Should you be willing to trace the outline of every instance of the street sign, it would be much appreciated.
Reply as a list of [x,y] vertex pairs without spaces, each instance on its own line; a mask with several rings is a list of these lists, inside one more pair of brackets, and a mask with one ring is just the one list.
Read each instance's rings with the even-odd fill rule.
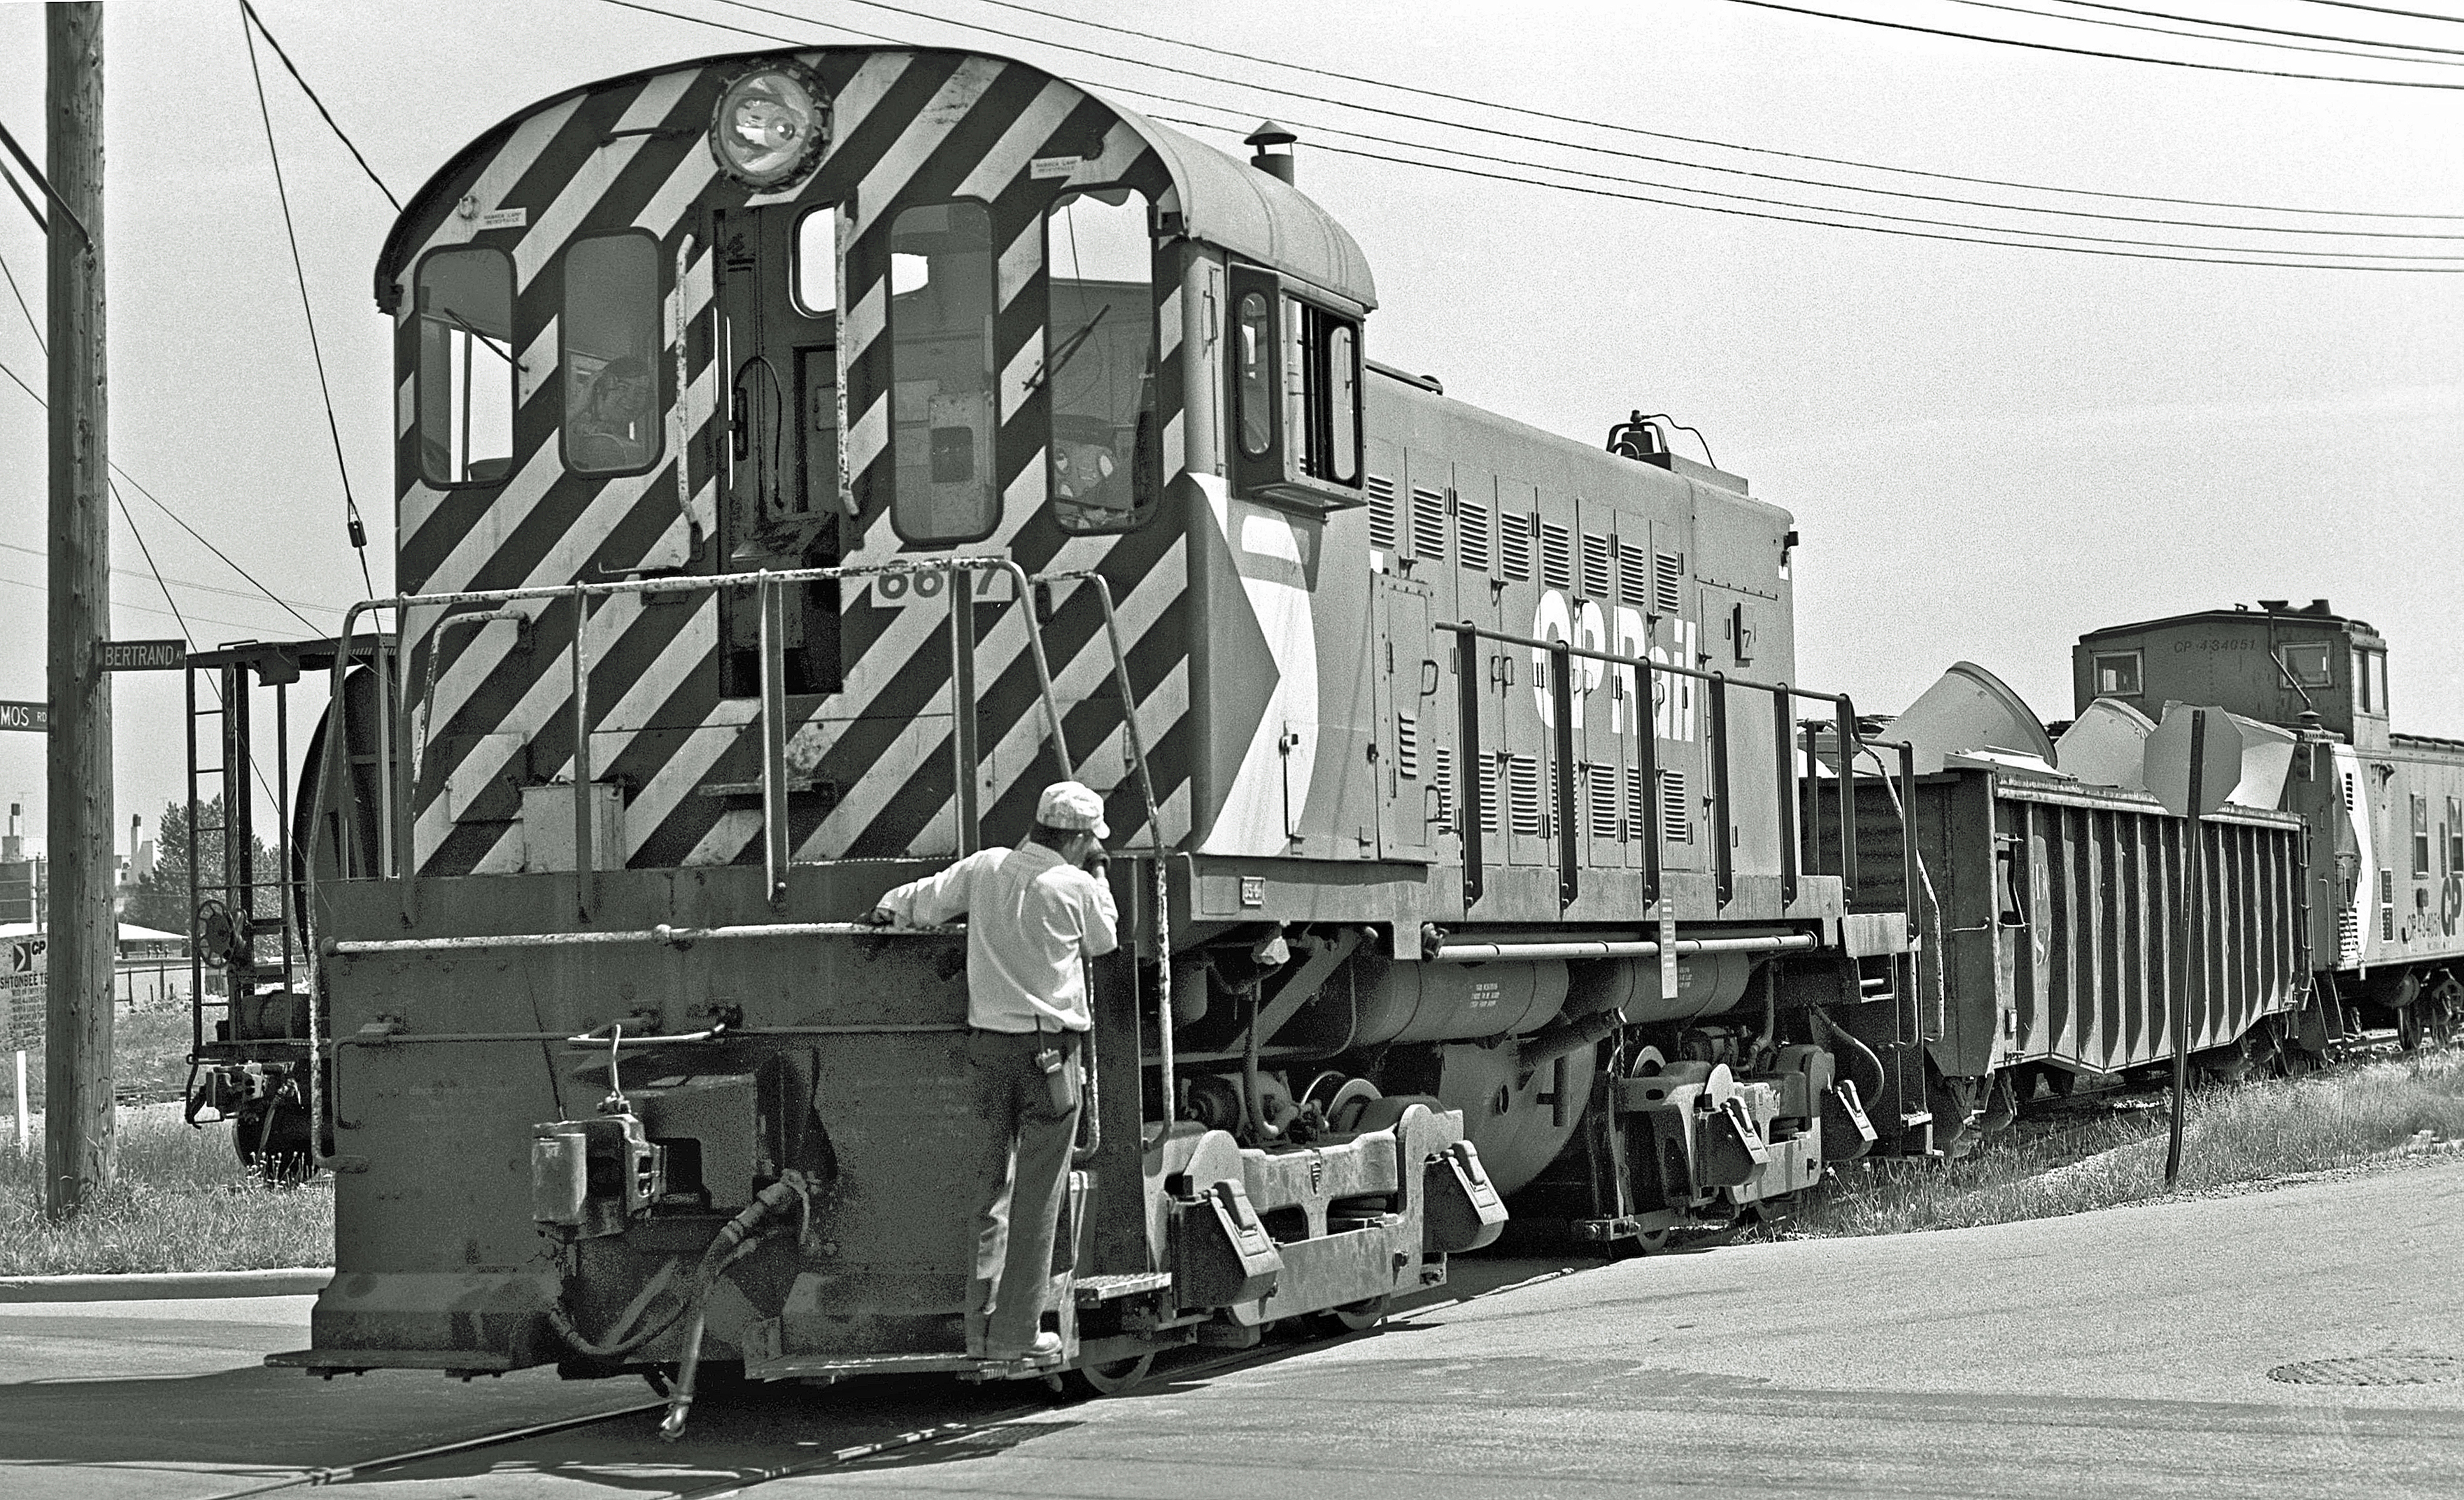
[[102,648],[102,665],[105,672],[179,670],[186,665],[187,643],[179,638],[155,640],[104,642]]
[[48,703],[42,702],[31,702],[0,700],[0,731],[20,731],[47,733],[49,726]]

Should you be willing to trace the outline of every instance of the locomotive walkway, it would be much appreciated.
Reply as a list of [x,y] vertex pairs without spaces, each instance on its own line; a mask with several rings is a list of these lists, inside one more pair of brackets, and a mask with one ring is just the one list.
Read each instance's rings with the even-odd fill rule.
[[[734,1410],[702,1406],[684,1444],[662,1447],[641,1415],[336,1481],[385,1500],[605,1500],[739,1489],[766,1499],[819,1494],[1392,1497],[1785,1494],[2448,1496],[2464,1477],[2464,1384],[2284,1384],[2267,1372],[2304,1361],[2359,1358],[2364,1376],[2422,1357],[2464,1357],[2464,1284],[2452,1266],[2464,1211],[2464,1163],[2447,1163],[2219,1199],[1919,1236],[1727,1247],[1598,1268],[1417,1311],[1376,1336],[1283,1345],[1159,1379],[1135,1396],[1078,1406],[1044,1406],[1030,1390],[924,1384],[784,1392]],[[641,1403],[640,1386],[561,1384],[540,1371],[463,1387],[429,1375],[376,1375],[324,1384],[256,1368],[258,1355],[300,1343],[306,1298],[223,1303],[0,1307],[0,1491],[11,1496],[204,1500],[454,1439]],[[1538,1268],[1527,1263],[1463,1274],[1505,1282]]]

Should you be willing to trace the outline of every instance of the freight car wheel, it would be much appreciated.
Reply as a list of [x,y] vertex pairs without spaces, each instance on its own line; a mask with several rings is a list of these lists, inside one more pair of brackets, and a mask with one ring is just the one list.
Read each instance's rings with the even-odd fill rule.
[[232,1125],[232,1147],[242,1166],[268,1185],[298,1183],[311,1175],[306,1111],[285,1100],[275,1099],[259,1114],[240,1116]]
[[1078,1367],[1062,1374],[1064,1394],[1085,1400],[1121,1395],[1133,1389],[1147,1379],[1155,1356],[1151,1352],[1128,1359]]

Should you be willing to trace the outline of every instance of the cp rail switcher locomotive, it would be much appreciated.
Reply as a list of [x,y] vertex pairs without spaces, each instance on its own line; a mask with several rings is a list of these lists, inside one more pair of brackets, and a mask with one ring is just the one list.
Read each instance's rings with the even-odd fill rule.
[[[1854,869],[1813,868],[1799,715],[1857,732],[1847,700],[1793,690],[1790,517],[1628,422],[1606,452],[1471,408],[1363,355],[1376,288],[1353,236],[1295,188],[1278,131],[1244,164],[1036,69],[963,51],[833,48],[714,58],[583,86],[523,110],[454,156],[400,216],[376,275],[397,339],[399,647],[337,647],[337,700],[365,706],[322,741],[307,838],[322,1054],[339,1262],[295,1366],[603,1374],[718,1360],[759,1379],[923,1370],[1027,1375],[974,1359],[962,1315],[983,1180],[965,1082],[962,936],[858,926],[885,889],[1024,833],[1039,788],[1067,774],[1106,790],[1126,947],[1095,967],[1092,1093],[1053,1273],[1067,1370],[1101,1389],[1177,1343],[1241,1345],[1299,1313],[1361,1327],[1501,1232],[1504,1198],[1542,1180],[1547,1210],[1597,1240],[1647,1238],[1803,1188],[1875,1134],[1815,1014],[1891,1004],[1907,957],[1903,913],[1847,913]],[[1922,1111],[1888,1123],[1923,1150]]]

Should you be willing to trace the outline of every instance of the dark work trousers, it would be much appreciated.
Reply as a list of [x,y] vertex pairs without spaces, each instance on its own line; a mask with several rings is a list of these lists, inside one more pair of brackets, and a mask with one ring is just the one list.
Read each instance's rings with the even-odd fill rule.
[[[1066,1194],[1081,1100],[1081,1039],[1077,1032],[1007,1033],[972,1029],[968,1048],[984,1147],[979,1179],[990,1182],[991,1196],[979,1214],[975,1274],[979,1281],[997,1281],[986,1335],[994,1350],[1018,1350],[1030,1344],[1039,1331],[1052,1263],[1057,1224]],[[1067,1108],[1056,1114],[1047,1078],[1036,1065],[1035,1054],[1048,1045],[1064,1054]]]

